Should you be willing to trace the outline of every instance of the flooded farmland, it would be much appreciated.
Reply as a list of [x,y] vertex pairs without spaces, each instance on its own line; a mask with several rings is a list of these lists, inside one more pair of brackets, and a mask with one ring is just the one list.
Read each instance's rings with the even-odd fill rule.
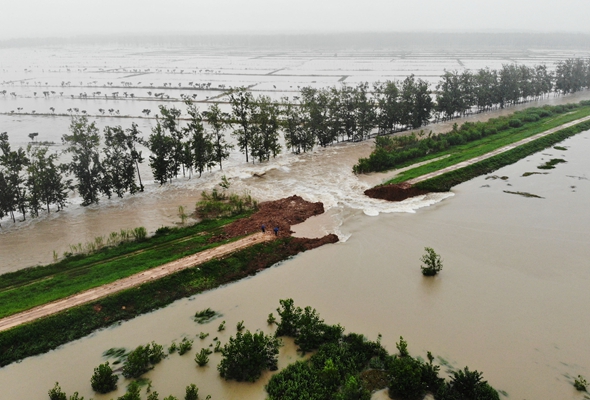
[[[424,356],[427,350],[456,368],[479,369],[490,383],[513,399],[533,398],[580,399],[571,383],[578,374],[588,376],[590,347],[584,316],[590,314],[588,260],[590,169],[586,155],[590,149],[590,133],[584,132],[562,143],[567,150],[549,149],[493,173],[509,179],[480,177],[454,188],[453,193],[430,195],[395,204],[365,198],[361,191],[381,181],[382,175],[358,178],[351,173],[351,165],[371,151],[371,143],[341,144],[300,156],[285,154],[266,164],[245,165],[239,152],[233,153],[225,171],[204,174],[203,178],[181,179],[166,188],[155,185],[144,165],[149,187],[144,194],[118,200],[104,200],[97,206],[83,208],[73,203],[63,212],[16,224],[4,220],[0,238],[0,272],[4,272],[51,260],[51,250],[66,251],[68,245],[113,231],[143,225],[150,231],[177,222],[177,205],[191,206],[201,190],[212,188],[225,173],[237,191],[249,190],[253,196],[263,200],[298,194],[309,200],[323,201],[328,215],[311,220],[297,231],[312,233],[337,232],[342,241],[300,255],[255,276],[194,297],[66,345],[54,351],[0,369],[0,385],[11,399],[42,399],[57,380],[67,392],[107,400],[123,394],[124,381],[117,392],[102,397],[92,393],[89,382],[94,367],[103,361],[102,352],[112,347],[133,347],[153,340],[166,345],[185,336],[195,339],[194,351],[184,356],[171,355],[146,376],[160,394],[181,397],[187,384],[196,383],[202,397],[211,394],[213,399],[265,399],[263,387],[270,374],[254,385],[220,381],[215,366],[220,359],[214,354],[208,367],[200,370],[193,361],[194,353],[218,335],[224,343],[232,333],[236,323],[244,319],[247,329],[270,332],[265,317],[277,307],[279,299],[292,297],[298,306],[312,305],[328,323],[341,323],[348,332],[360,332],[372,339],[383,333],[383,343],[392,353],[401,334],[408,341],[411,354]],[[27,144],[27,133],[38,131],[40,140],[59,142],[69,123],[69,116],[13,115],[11,109],[80,108],[97,117],[99,125],[130,124],[130,120],[114,115],[100,116],[99,108],[116,107],[120,115],[140,116],[147,103],[155,111],[159,100],[148,100],[149,83],[183,88],[188,77],[193,81],[230,86],[247,85],[278,97],[296,94],[296,86],[332,86],[345,76],[344,82],[402,79],[409,73],[435,81],[444,69],[497,67],[509,60],[531,64],[550,63],[563,53],[540,52],[533,54],[410,54],[360,58],[350,54],[302,54],[286,56],[197,54],[147,50],[107,49],[94,58],[85,50],[66,54],[60,49],[43,49],[40,54],[20,54],[15,50],[2,49],[2,78],[18,96],[0,98],[0,131],[8,131],[14,146]],[[66,76],[89,92],[89,81],[101,92],[108,82],[130,81],[129,74],[148,72],[131,78],[135,99],[72,99],[72,84],[63,89],[64,97],[37,98],[31,82],[39,82],[57,92]],[[434,280],[421,277],[418,261],[426,245],[443,255],[444,269]],[[217,334],[218,320],[203,326],[193,323],[192,314],[209,307],[222,313],[229,329]],[[521,176],[553,157],[567,160],[548,173]],[[297,359],[292,342],[281,350],[280,368]],[[141,119],[144,134],[148,133],[153,120]],[[201,330],[211,335],[203,341],[195,337]],[[216,96],[204,90],[195,89],[198,96]],[[184,88],[165,91],[173,98]],[[534,194],[542,198],[526,198],[515,192]],[[548,102],[569,100],[551,97]],[[574,99],[590,97],[585,92]]]

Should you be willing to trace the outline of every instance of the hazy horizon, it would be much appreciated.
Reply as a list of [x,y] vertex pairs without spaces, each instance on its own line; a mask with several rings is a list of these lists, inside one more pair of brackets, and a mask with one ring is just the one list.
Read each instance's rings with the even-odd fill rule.
[[215,2],[196,0],[170,0],[165,3],[135,0],[94,2],[74,0],[56,0],[49,2],[38,0],[24,0],[3,5],[4,19],[0,27],[0,39],[71,37],[83,35],[181,35],[204,34],[307,34],[348,32],[463,32],[590,33],[586,18],[590,13],[590,2],[582,0],[498,0],[488,3],[474,2],[470,0],[456,0],[451,3],[432,0],[416,0],[411,3],[399,0],[367,0],[362,3],[355,1],[313,0],[286,1],[280,0],[252,0],[248,2],[237,0],[219,0]]

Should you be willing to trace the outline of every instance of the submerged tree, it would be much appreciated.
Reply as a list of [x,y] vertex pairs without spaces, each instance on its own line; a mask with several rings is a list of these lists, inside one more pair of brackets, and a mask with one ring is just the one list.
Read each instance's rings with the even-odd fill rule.
[[72,160],[69,164],[69,170],[76,177],[76,182],[74,186],[83,200],[82,205],[86,206],[94,203],[98,203],[100,190],[105,190],[103,183],[103,172],[99,154],[100,137],[99,131],[94,122],[89,123],[87,116],[73,116],[70,128],[71,134],[63,134],[62,141],[66,147],[65,151],[71,154]]
[[232,107],[232,118],[239,127],[232,132],[236,137],[240,151],[244,152],[246,156],[246,162],[248,162],[249,148],[251,144],[253,134],[251,125],[251,121],[253,109],[253,95],[243,87],[230,92],[229,97],[230,103]]
[[266,161],[280,153],[281,149],[279,141],[279,109],[277,104],[271,101],[268,96],[261,96],[257,98],[252,115],[252,125],[251,129],[252,133],[251,146],[250,153],[254,159],[256,158],[260,161]]
[[107,126],[104,130],[105,146],[104,152],[105,158],[103,162],[104,174],[104,190],[110,198],[111,189],[120,198],[128,191],[132,194],[136,193],[139,189],[135,182],[135,175],[136,159],[134,159],[133,152],[132,138],[128,136],[128,132],[120,126],[111,127]]
[[206,119],[212,130],[211,134],[212,138],[213,152],[212,156],[214,161],[219,165],[220,169],[222,169],[222,162],[228,158],[230,150],[233,148],[233,145],[227,143],[224,136],[224,131],[229,125],[229,114],[222,112],[217,104],[214,104],[209,107],[208,111],[204,111],[203,115]]

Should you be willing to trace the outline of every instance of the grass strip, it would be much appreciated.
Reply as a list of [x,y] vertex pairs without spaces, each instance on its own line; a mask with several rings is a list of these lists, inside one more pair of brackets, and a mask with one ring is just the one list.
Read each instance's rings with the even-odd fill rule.
[[37,267],[0,276],[1,287],[0,294],[0,318],[4,317],[99,286],[106,284],[216,246],[226,243],[235,239],[219,241],[211,244],[212,238],[221,231],[222,226],[242,216],[209,221],[189,227],[170,230],[168,234],[154,237],[144,242],[128,243],[112,248],[105,249],[87,256],[77,257],[73,260],[66,259],[59,263],[44,267]]
[[426,157],[420,158],[409,163],[409,165],[426,161],[435,158],[448,155],[448,157],[405,171],[384,184],[395,184],[407,181],[411,179],[431,173],[459,163],[488,153],[497,149],[543,132],[580,118],[590,115],[590,107],[583,107],[583,108],[571,113],[560,115],[549,120],[540,121],[528,124],[520,128],[514,128],[471,142],[456,146],[444,151],[430,154]]
[[235,253],[223,259],[210,261],[195,268],[184,270],[156,281],[150,282],[136,288],[130,289],[91,303],[62,312],[0,333],[0,367],[30,356],[44,353],[70,341],[83,337],[98,329],[110,326],[117,322],[127,320],[165,306],[176,300],[210,289],[255,273],[259,270],[273,265],[308,248],[303,241],[290,237],[255,245]]
[[414,187],[433,192],[445,192],[450,190],[454,186],[467,181],[481,175],[487,174],[505,166],[512,164],[526,157],[556,144],[576,134],[590,129],[590,120],[571,127],[563,129],[554,133],[540,138],[490,158],[468,166],[415,184]]

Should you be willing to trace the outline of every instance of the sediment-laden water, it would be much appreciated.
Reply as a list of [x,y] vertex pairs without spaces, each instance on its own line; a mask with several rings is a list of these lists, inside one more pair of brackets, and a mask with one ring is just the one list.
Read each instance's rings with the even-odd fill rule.
[[[207,173],[201,179],[181,180],[165,188],[149,184],[146,193],[120,200],[104,200],[97,206],[83,208],[72,204],[63,212],[17,225],[5,224],[0,237],[0,273],[50,261],[52,249],[61,254],[70,245],[116,230],[142,225],[152,232],[160,226],[176,223],[178,205],[192,206],[202,189],[213,187],[225,173],[236,191],[249,190],[253,196],[262,200],[298,194],[309,200],[324,202],[328,212],[295,229],[301,235],[318,235],[328,231],[337,231],[343,242],[307,252],[252,277],[192,298],[61,347],[55,351],[0,369],[0,386],[9,399],[42,399],[57,380],[69,394],[77,390],[87,398],[108,399],[121,395],[123,389],[102,397],[92,393],[89,381],[94,367],[103,362],[102,351],[112,347],[133,347],[153,340],[164,345],[188,335],[196,341],[191,354],[171,356],[146,375],[162,397],[172,394],[182,398],[186,384],[196,383],[202,397],[211,394],[214,399],[263,399],[268,373],[257,384],[227,383],[219,379],[215,367],[220,357],[212,354],[209,366],[200,370],[193,361],[195,352],[217,335],[224,343],[235,330],[235,324],[244,319],[247,329],[269,331],[265,317],[277,307],[279,299],[293,297],[299,306],[313,305],[329,323],[341,323],[349,331],[363,333],[374,340],[379,332],[391,353],[400,335],[404,336],[413,355],[424,355],[428,349],[458,368],[465,366],[484,371],[484,377],[496,388],[507,391],[509,398],[579,398],[571,383],[576,375],[590,376],[590,344],[587,340],[585,317],[590,312],[588,259],[590,172],[587,156],[590,146],[590,133],[584,132],[562,143],[566,151],[549,149],[493,173],[509,179],[478,178],[454,188],[453,194],[439,194],[395,204],[365,198],[361,191],[383,180],[387,173],[358,178],[350,172],[358,157],[369,155],[371,143],[338,145],[300,156],[284,155],[267,164],[245,165],[236,152],[223,172]],[[436,279],[422,278],[418,261],[426,245],[443,255],[444,269]],[[210,306],[224,316],[203,327],[192,322],[192,314]],[[23,132],[34,131],[40,117],[24,117],[13,125]],[[280,367],[298,358],[290,342],[282,350]],[[549,171],[537,170],[537,166],[554,157],[568,161]],[[227,330],[220,334],[215,331],[221,319],[227,321]],[[508,192],[532,193],[543,198],[529,198]],[[203,330],[211,335],[203,341],[194,336]],[[444,130],[453,123],[428,128]],[[549,172],[523,177],[523,172]],[[550,102],[568,100],[551,97]],[[576,100],[589,96],[583,92]]]

